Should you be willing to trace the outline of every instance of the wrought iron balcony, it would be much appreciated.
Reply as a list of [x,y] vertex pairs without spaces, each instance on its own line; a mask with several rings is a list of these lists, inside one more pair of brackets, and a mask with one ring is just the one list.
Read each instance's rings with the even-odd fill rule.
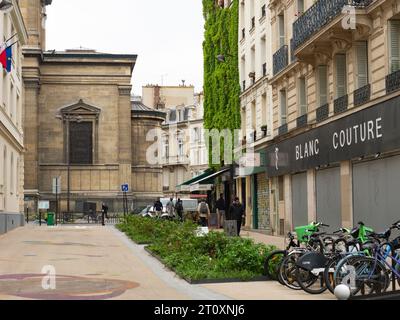
[[288,66],[288,47],[287,45],[283,45],[273,56],[273,70],[274,76]]
[[297,128],[300,128],[306,126],[308,123],[308,115],[306,114],[303,115],[297,118]]
[[346,95],[339,98],[334,101],[334,113],[337,114],[341,113],[347,110],[348,108],[348,95]]
[[329,116],[329,104],[325,104],[316,110],[316,116],[317,122],[321,122],[328,118]]
[[355,107],[362,105],[366,103],[370,100],[371,91],[371,87],[370,84],[368,84],[354,91],[354,106],[357,106]]
[[400,89],[400,70],[399,70],[389,74],[386,78],[386,89],[387,93],[390,93]]
[[313,5],[293,23],[293,27],[294,51],[305,42],[311,38],[314,34],[322,29],[326,25],[342,13],[343,7],[347,5],[356,7],[357,8],[364,8],[370,5],[375,0],[319,0]]
[[281,135],[286,134],[288,131],[288,124],[283,124],[285,125],[280,126],[278,130],[278,134]]

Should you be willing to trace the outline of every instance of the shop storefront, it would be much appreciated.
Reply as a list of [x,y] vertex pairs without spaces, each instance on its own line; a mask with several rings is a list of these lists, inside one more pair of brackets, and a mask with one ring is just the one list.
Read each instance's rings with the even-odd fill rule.
[[278,204],[280,217],[285,217],[286,229],[309,222],[312,218],[330,225],[332,230],[362,221],[378,230],[383,229],[400,218],[400,198],[398,194],[400,187],[400,97],[396,97],[304,133],[274,144],[267,148],[267,178],[283,181],[283,187],[274,186],[284,193],[283,202]]

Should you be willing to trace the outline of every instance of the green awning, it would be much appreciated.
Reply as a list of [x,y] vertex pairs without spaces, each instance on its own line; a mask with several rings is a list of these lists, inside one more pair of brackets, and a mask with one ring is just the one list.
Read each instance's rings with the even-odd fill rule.
[[191,179],[177,186],[178,187],[184,186],[188,186],[202,179],[207,177],[213,173],[214,173],[214,170],[212,169],[207,169],[207,170],[202,173],[202,174]]

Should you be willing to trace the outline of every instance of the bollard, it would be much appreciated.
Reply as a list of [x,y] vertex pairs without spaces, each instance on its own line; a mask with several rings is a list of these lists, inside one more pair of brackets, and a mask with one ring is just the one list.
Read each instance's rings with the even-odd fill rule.
[[26,221],[28,225],[29,223],[29,208],[26,208],[26,213],[27,217],[26,215]]

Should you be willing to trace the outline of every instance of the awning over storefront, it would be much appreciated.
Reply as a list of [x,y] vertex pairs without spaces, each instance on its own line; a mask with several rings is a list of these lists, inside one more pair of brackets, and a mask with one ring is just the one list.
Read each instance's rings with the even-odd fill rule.
[[190,190],[191,192],[200,191],[210,191],[215,184],[215,178],[231,170],[230,166],[221,170],[217,172],[213,173],[210,174],[205,177],[190,184]]
[[190,185],[206,177],[207,177],[215,172],[213,169],[208,169],[198,176],[195,177],[177,186],[177,189],[182,192],[185,191],[189,192],[190,190]]

